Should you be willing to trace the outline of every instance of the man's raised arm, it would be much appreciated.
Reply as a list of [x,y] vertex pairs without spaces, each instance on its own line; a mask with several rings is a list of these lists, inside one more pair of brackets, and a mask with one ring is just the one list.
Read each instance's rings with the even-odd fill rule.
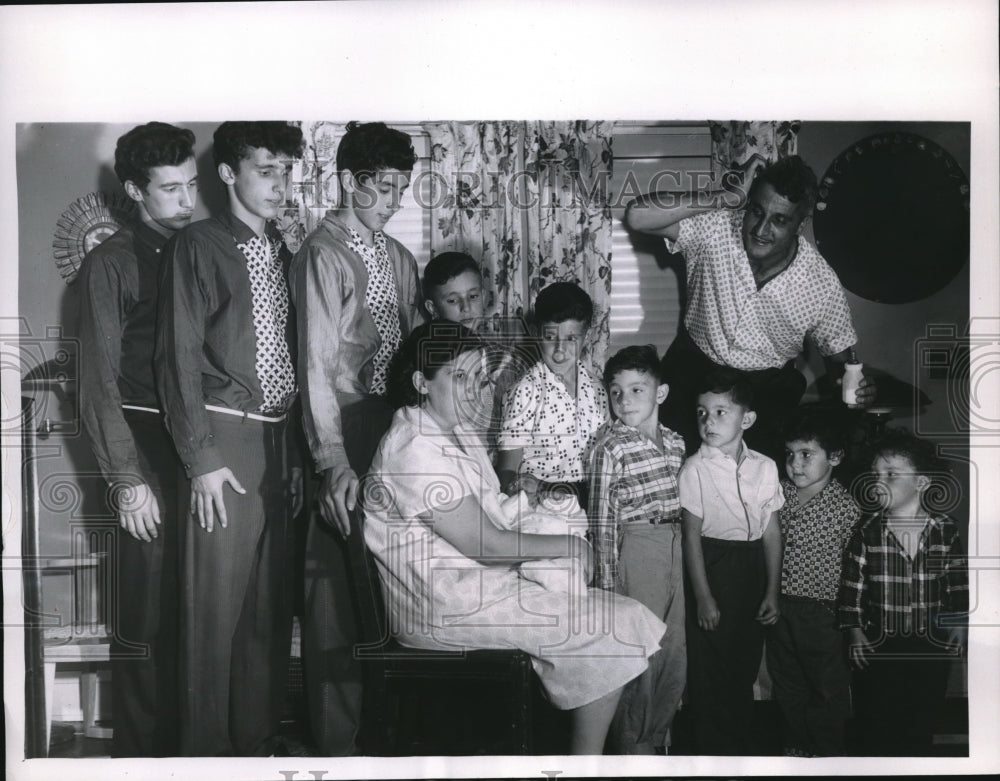
[[652,191],[628,203],[624,219],[626,227],[634,231],[663,237],[673,241],[679,237],[679,223],[684,219],[712,209],[725,208],[738,209],[745,205],[749,188],[758,168],[766,162],[760,155],[755,155],[735,169],[712,175],[696,173],[690,177],[692,184],[691,188]]

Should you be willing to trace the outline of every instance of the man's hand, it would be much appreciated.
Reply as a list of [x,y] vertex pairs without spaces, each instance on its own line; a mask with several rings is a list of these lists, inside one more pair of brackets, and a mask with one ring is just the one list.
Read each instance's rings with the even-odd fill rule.
[[713,597],[709,596],[697,599],[697,619],[699,627],[706,631],[713,631],[718,627],[721,616],[721,613]]
[[766,626],[772,625],[777,622],[780,616],[780,612],[777,598],[771,595],[766,595],[759,607],[755,620],[759,623]]
[[304,480],[302,468],[295,467],[291,469],[289,492],[292,500],[291,517],[294,518],[301,512],[304,502]]
[[849,630],[849,655],[851,663],[858,669],[861,670],[868,668],[869,663],[867,656],[874,651],[867,637],[862,629],[858,627],[854,627]]
[[[740,209],[746,205],[748,199],[751,186],[759,168],[767,166],[767,161],[760,153],[755,153],[746,161],[729,170],[720,172],[712,184],[712,189],[725,191],[726,195],[723,199],[723,205],[729,208]],[[736,202],[732,201],[732,197],[737,198]]]
[[161,523],[157,501],[148,484],[141,483],[134,486],[125,486],[120,489],[117,496],[119,522],[121,527],[137,540],[149,542],[158,536],[157,526]]
[[191,491],[190,514],[196,518],[201,528],[210,533],[214,530],[214,519],[217,515],[222,528],[226,528],[228,523],[224,500],[224,486],[227,484],[239,494],[246,494],[245,490],[227,466],[191,479]]
[[873,377],[862,374],[862,376],[855,394],[856,403],[861,406],[869,406],[874,403],[877,393],[877,384]]
[[350,513],[356,507],[359,482],[358,477],[350,467],[333,467],[323,473],[319,495],[320,516],[329,524],[338,530],[345,539],[350,533]]

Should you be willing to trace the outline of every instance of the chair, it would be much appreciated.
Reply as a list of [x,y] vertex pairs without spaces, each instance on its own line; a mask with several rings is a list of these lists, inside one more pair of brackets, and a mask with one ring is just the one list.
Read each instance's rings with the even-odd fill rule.
[[[96,595],[97,583],[93,575],[100,572],[103,556],[92,554],[61,558],[44,558],[40,555],[39,534],[39,495],[37,469],[37,449],[33,399],[22,396],[21,442],[22,448],[22,569],[25,621],[25,644],[26,758],[47,757],[51,733],[53,695],[56,669],[59,664],[81,665],[81,701],[85,736],[92,738],[111,738],[112,730],[97,724],[98,667],[107,667],[110,659],[110,637],[105,626],[96,619],[98,611],[91,603]],[[73,624],[65,627],[45,627],[42,604],[43,575],[68,571],[74,578]]]
[[[536,679],[529,655],[519,650],[438,651],[403,647],[390,636],[381,586],[374,558],[364,542],[361,512],[355,511],[352,515],[348,549],[358,610],[362,642],[355,647],[355,656],[363,665],[365,692],[361,741],[366,754],[387,756],[467,753],[476,754],[531,754],[533,747],[533,699],[538,696]],[[435,720],[424,716],[432,701],[420,700],[421,693],[435,699],[450,685],[458,685],[471,702],[469,711],[477,717],[455,727],[460,732],[472,729],[490,713],[495,703],[497,713],[506,713],[503,725],[499,728],[502,738],[500,747],[475,734],[456,748],[454,734],[427,734],[425,728]],[[489,700],[481,695],[490,686],[496,687],[500,697]]]

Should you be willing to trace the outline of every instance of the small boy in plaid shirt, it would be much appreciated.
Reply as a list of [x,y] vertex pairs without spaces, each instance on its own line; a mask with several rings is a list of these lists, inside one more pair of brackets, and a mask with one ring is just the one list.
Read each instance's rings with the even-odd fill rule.
[[932,443],[924,442],[908,432],[890,429],[874,446],[873,475],[876,481],[872,493],[883,509],[862,519],[846,550],[838,602],[839,626],[850,634],[850,659],[856,669],[853,692],[862,752],[866,755],[921,756],[930,753],[936,717],[943,706],[950,666],[964,646],[969,602],[967,562],[957,523],[950,517],[929,511],[928,490],[943,471]]
[[775,698],[782,713],[784,754],[788,756],[836,756],[845,754],[845,730],[850,711],[850,670],[847,663],[844,635],[837,626],[836,605],[844,550],[862,513],[848,492],[832,473],[844,457],[844,444],[839,428],[829,412],[799,411],[788,420],[784,428],[786,480],[781,483],[786,502],[778,513],[784,544],[778,619],[767,635],[766,654]]
[[625,687],[609,732],[609,751],[623,754],[653,754],[664,747],[669,728],[684,689],[686,679],[681,514],[677,476],[684,460],[685,446],[682,437],[658,423],[659,406],[668,394],[668,386],[662,383],[660,365],[655,347],[626,347],[607,361],[603,379],[616,420],[603,426],[591,452],[589,502],[596,566],[596,585],[638,600],[668,624],[658,654],[651,658],[648,669]]

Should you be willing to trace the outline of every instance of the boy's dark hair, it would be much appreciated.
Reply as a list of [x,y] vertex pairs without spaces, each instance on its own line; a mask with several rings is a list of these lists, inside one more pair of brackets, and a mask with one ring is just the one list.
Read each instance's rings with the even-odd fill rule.
[[760,169],[752,183],[752,189],[764,183],[770,184],[779,195],[796,204],[803,205],[808,213],[816,203],[818,188],[816,175],[799,155],[783,158]]
[[417,406],[422,398],[412,383],[413,374],[419,370],[429,379],[433,379],[439,370],[463,353],[483,348],[484,344],[476,334],[466,327],[448,320],[436,319],[418,326],[404,341],[391,359],[388,375],[388,399],[394,407]]
[[818,410],[804,409],[795,409],[785,420],[782,430],[783,440],[786,444],[795,441],[815,441],[826,453],[828,458],[832,454],[845,452],[846,444],[844,436],[844,421],[838,420],[831,413]]
[[548,323],[560,323],[570,320],[577,320],[590,327],[593,316],[593,303],[589,295],[576,285],[569,282],[555,282],[539,292],[536,298],[534,308],[534,318],[537,325]]
[[748,411],[754,410],[754,396],[751,384],[744,372],[727,367],[718,367],[707,372],[696,386],[696,394],[700,395],[705,393],[728,394],[733,402]]
[[471,271],[482,279],[482,273],[480,267],[470,255],[462,252],[451,251],[435,255],[428,263],[424,270],[422,286],[424,298],[431,299],[434,290],[463,273]]
[[141,190],[145,190],[150,181],[149,169],[161,166],[176,166],[194,157],[193,149],[195,137],[192,131],[161,122],[151,122],[134,128],[118,138],[115,153],[114,170],[121,183],[131,181]]
[[263,148],[275,155],[296,158],[301,157],[304,145],[303,136],[301,128],[281,121],[238,121],[222,123],[216,130],[213,137],[213,157],[216,167],[225,162],[236,173],[239,169],[240,161],[250,155],[250,150],[254,148]]
[[371,179],[377,172],[389,169],[396,169],[402,172],[412,172],[417,159],[410,137],[402,131],[390,128],[382,122],[361,123],[354,121],[348,123],[345,134],[339,144],[336,155],[337,171],[350,170],[358,182],[363,178]]
[[871,462],[879,457],[896,456],[904,457],[911,463],[918,474],[925,475],[933,477],[935,473],[946,471],[944,464],[937,454],[935,444],[929,441],[923,440],[906,430],[897,428],[887,428],[870,446]]
[[662,384],[663,380],[660,361],[655,346],[651,345],[631,346],[621,349],[606,361],[603,377],[605,386],[609,386],[613,381],[616,375],[627,370],[631,370],[647,374],[654,378],[657,385]]

